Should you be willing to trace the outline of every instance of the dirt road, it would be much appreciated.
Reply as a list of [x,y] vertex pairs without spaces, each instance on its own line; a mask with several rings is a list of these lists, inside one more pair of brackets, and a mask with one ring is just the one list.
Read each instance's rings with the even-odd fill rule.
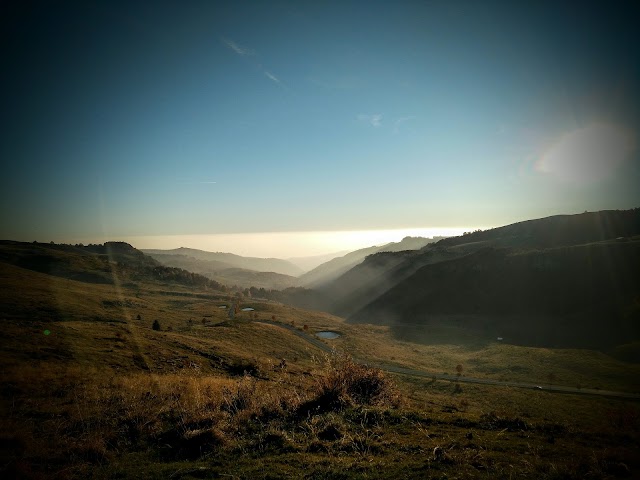
[[[545,385],[521,382],[512,382],[453,375],[441,374],[391,365],[380,362],[367,362],[354,357],[354,360],[360,363],[367,364],[389,373],[390,373],[456,382],[529,389],[531,390],[555,393],[563,393],[587,395],[594,395],[610,397],[640,400],[640,394],[596,389],[579,388],[575,387],[555,385]],[[286,329],[318,348],[327,353],[331,353],[334,349],[325,343],[313,336],[305,333],[292,326],[276,322],[265,320],[260,320],[255,323],[262,323]]]

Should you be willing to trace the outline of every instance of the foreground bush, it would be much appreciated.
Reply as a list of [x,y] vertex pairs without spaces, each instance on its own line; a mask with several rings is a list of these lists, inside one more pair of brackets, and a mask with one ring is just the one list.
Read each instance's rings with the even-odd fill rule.
[[400,396],[394,383],[379,369],[356,363],[347,355],[335,353],[327,358],[326,373],[317,382],[315,391],[311,399],[301,405],[300,410],[302,414],[336,411],[356,405],[385,406],[398,407],[400,403]]

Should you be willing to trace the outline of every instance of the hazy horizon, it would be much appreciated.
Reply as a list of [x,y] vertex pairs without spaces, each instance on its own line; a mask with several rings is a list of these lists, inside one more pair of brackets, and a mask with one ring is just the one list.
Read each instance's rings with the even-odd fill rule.
[[[242,256],[267,258],[271,257],[285,259],[289,258],[318,256],[350,251],[375,246],[380,246],[392,242],[399,242],[407,236],[429,238],[443,236],[456,236],[468,231],[493,227],[436,227],[432,228],[420,228],[377,230],[306,232],[259,232],[228,234],[133,236],[64,237],[49,239],[33,239],[41,242],[52,241],[56,243],[77,244],[101,244],[108,241],[124,241],[139,249],[159,249],[168,250],[182,247],[214,252],[231,253]],[[18,241],[30,241],[25,238]]]

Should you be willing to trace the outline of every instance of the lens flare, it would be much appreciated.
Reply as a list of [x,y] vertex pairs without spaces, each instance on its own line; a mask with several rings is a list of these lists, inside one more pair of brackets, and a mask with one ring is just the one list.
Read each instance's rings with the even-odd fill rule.
[[637,147],[636,136],[629,128],[609,124],[596,123],[563,135],[539,160],[536,166],[537,171],[555,176],[563,181],[581,183],[591,183],[608,177],[623,163]]

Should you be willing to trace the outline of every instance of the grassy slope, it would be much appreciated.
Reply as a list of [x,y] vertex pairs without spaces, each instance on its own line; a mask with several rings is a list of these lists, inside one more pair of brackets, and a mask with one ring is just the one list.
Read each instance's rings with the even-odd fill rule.
[[640,235],[640,207],[629,210],[609,210],[570,215],[558,215],[540,219],[530,220],[488,230],[474,232],[470,234],[457,237],[450,237],[437,243],[441,246],[451,246],[472,243],[486,242],[493,246],[521,248],[550,248],[599,242],[620,237],[628,237]]
[[243,288],[248,288],[252,287],[259,288],[263,288],[273,290],[282,290],[288,288],[300,286],[297,278],[287,275],[271,272],[258,272],[251,270],[235,268],[231,268],[219,271],[215,274],[211,275],[211,278],[226,285],[236,285]]
[[226,268],[240,268],[263,272],[274,272],[286,275],[296,276],[302,273],[301,269],[289,261],[277,258],[267,258],[245,257],[229,253],[219,252],[211,252],[195,249],[181,247],[176,249],[168,250],[163,250],[145,249],[144,252],[153,256],[157,254],[174,256],[177,255],[193,258],[207,262],[211,261],[215,264],[221,264],[226,265]]
[[[525,375],[525,371],[499,367],[524,362],[535,376],[557,370],[559,379],[579,373],[588,384],[612,375],[610,386],[618,388],[639,372],[603,356],[587,364],[588,354],[498,345],[475,349],[441,345],[423,346],[391,340],[385,327],[349,325],[330,315],[245,299],[241,305],[255,308],[256,312],[240,312],[238,321],[228,322],[226,308],[232,299],[216,292],[154,282],[91,284],[0,263],[0,299],[3,306],[2,373],[1,464],[6,474],[24,478],[210,478],[226,475],[244,478],[451,478],[509,478],[516,473],[525,478],[612,478],[640,470],[637,455],[640,411],[634,403],[478,386],[463,386],[397,377],[402,404],[352,402],[317,413],[302,408],[341,365],[325,365],[321,353],[284,329],[246,322],[251,315],[306,326],[311,331],[329,328],[345,334],[337,343],[361,356],[453,372],[457,363],[464,364],[464,374]],[[255,369],[254,377],[237,376],[244,369]],[[160,332],[150,329],[156,318],[163,328]],[[605,371],[591,371],[598,363],[606,366]],[[287,360],[287,369],[277,367],[283,357]]]
[[167,266],[181,268],[205,276],[222,284],[229,286],[237,286],[243,288],[247,288],[252,287],[270,289],[283,289],[298,286],[299,282],[297,278],[290,275],[272,272],[265,272],[241,268],[237,268],[232,265],[217,261],[210,261],[177,254],[152,254],[151,256],[162,264]]
[[349,253],[343,256],[331,259],[299,277],[301,285],[310,288],[318,288],[329,284],[351,269],[359,264],[368,256],[380,252],[402,252],[408,250],[417,250],[437,240],[419,237],[405,237],[402,241],[389,243],[380,247],[376,246],[360,249]]
[[[515,343],[552,346],[585,346],[607,348],[639,337],[637,300],[640,289],[640,241],[604,242],[588,245],[515,253],[511,250],[485,249],[462,258],[422,268],[352,316],[351,321],[394,325],[411,324],[459,326],[474,330],[478,336],[488,338],[503,336]],[[457,321],[446,321],[447,317],[457,316]]]
[[[522,222],[485,231],[479,231],[461,236],[444,239],[419,251],[379,254],[371,254],[363,261],[330,282],[317,287],[318,299],[326,310],[344,317],[356,316],[358,311],[427,265],[458,258],[489,248],[511,249],[513,253],[591,243],[619,237],[628,237],[640,234],[640,209],[633,210],[592,212],[575,215],[562,215]],[[378,311],[382,302],[393,310],[398,306],[385,300],[375,304],[373,310]],[[456,289],[438,294],[444,298],[450,297]],[[497,289],[493,289],[503,297],[508,296]],[[400,290],[407,291],[405,283]],[[365,311],[368,318],[372,311]]]
[[423,266],[466,255],[467,251],[466,247],[434,248],[430,246],[419,251],[388,252],[378,253],[369,256],[361,263],[342,275],[333,282],[318,290],[326,297],[332,299],[327,310],[343,317],[350,316],[414,273]]

